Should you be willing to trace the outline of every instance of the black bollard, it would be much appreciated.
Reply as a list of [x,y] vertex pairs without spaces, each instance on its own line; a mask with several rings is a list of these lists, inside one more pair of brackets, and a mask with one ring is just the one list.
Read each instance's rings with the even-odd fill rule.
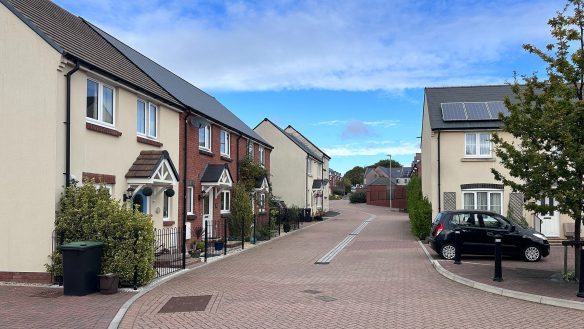
[[495,240],[495,272],[494,276],[493,281],[501,282],[503,281],[502,274],[502,266],[501,261],[502,263],[501,242],[502,236],[498,234],[494,236]]
[[227,221],[227,217],[225,217],[224,220],[224,247],[223,254],[226,255],[227,253],[227,225],[228,225]]
[[[579,291],[577,294],[578,297],[584,298],[584,263],[581,258],[580,262],[579,281]],[[581,245],[580,253],[581,257],[584,255],[584,245]]]
[[205,230],[204,243],[204,262],[207,262],[208,252],[208,221],[204,221]]
[[461,258],[462,240],[461,233],[460,229],[456,228],[454,232],[455,232],[455,253],[454,264],[458,264],[457,265],[461,264]]

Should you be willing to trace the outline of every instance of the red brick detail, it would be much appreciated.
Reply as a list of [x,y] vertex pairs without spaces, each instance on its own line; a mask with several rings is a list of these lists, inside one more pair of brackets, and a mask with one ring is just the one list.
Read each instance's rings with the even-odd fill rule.
[[163,226],[173,226],[175,223],[175,221],[164,220],[163,222]]
[[[199,150],[199,138],[198,127],[187,126],[187,171],[186,178],[187,182],[192,181],[195,183],[187,186],[193,186],[194,195],[193,198],[193,212],[196,216],[188,215],[187,220],[191,222],[191,228],[202,227],[202,222],[203,202],[200,198],[202,188],[200,182],[200,176],[208,164],[227,164],[234,183],[238,181],[238,175],[237,171],[239,162],[246,158],[247,154],[247,144],[248,138],[244,136],[240,137],[236,132],[231,132],[230,147],[230,158],[228,159],[221,157],[220,150],[220,137],[221,127],[211,124],[211,153]],[[179,216],[177,221],[178,227],[182,227],[184,217],[183,206],[184,198],[183,194],[184,148],[185,144],[184,133],[185,115],[183,112],[178,123],[180,135],[179,155],[179,161],[174,162],[178,165],[178,170],[181,177],[177,191],[179,203]],[[213,223],[218,226],[213,229],[222,237],[223,233],[223,220],[220,213],[220,197],[213,199]],[[270,166],[269,149],[265,148],[265,166],[268,171]],[[254,156],[257,156],[257,145],[255,145]],[[268,213],[270,209],[265,209]]]
[[110,184],[115,184],[116,182],[116,175],[101,174],[85,172],[83,172],[82,175],[82,179],[85,180],[92,180],[97,183]]
[[137,137],[137,142],[154,146],[158,147],[162,147],[164,145],[161,142],[146,138],[138,136]]
[[116,130],[87,122],[86,123],[86,129],[97,132],[113,136],[118,137],[122,135],[122,132]]
[[51,283],[51,274],[44,272],[0,272],[0,281],[11,282],[36,283]]

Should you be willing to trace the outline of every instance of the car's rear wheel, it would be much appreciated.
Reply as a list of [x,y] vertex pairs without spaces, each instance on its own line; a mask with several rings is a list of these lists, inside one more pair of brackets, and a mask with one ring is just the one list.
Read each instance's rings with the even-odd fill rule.
[[449,260],[453,260],[455,257],[456,250],[454,245],[450,243],[447,243],[443,245],[440,250],[440,256],[445,259]]
[[540,260],[541,258],[541,252],[540,248],[534,245],[529,245],[523,249],[523,257],[525,261],[531,262],[535,262]]

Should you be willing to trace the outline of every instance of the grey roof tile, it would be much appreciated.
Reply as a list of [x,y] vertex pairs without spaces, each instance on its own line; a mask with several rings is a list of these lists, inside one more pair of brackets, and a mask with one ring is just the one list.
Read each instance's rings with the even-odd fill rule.
[[217,183],[221,177],[222,174],[224,170],[228,170],[227,171],[231,177],[228,166],[227,164],[208,164],[205,169],[201,177],[201,182],[208,183]]
[[92,28],[116,48],[165,89],[182,103],[211,120],[220,123],[241,133],[250,138],[267,146],[272,146],[218,101],[213,97],[191,84],[175,74],[117,39],[106,32],[91,24]]
[[81,18],[73,15],[50,1],[42,0],[2,0],[2,3],[10,9],[15,9],[23,15],[18,18],[24,19],[25,24],[36,27],[35,31],[55,48],[55,44],[62,48],[66,56],[71,56],[84,62],[104,72],[115,76],[136,88],[141,89],[173,104],[180,104],[177,100],[110,44],[95,31]]
[[502,127],[501,120],[485,121],[456,121],[446,122],[442,120],[442,114],[441,103],[458,102],[476,102],[503,101],[505,97],[514,98],[510,85],[491,85],[489,86],[474,86],[452,87],[447,87],[425,88],[425,101],[427,105],[431,130],[488,129],[498,129]]

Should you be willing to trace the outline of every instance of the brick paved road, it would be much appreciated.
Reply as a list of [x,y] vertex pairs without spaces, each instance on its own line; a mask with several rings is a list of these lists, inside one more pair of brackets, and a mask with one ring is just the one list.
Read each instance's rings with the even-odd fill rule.
[[[406,215],[397,213],[388,213],[386,209],[363,205],[355,206],[339,201],[332,204],[343,214],[327,221],[244,253],[203,267],[157,287],[134,303],[121,324],[121,328],[170,328],[187,327],[210,328],[428,328],[432,327],[455,328],[571,328],[582,319],[583,312],[530,303],[490,294],[457,284],[439,275],[431,266],[417,243],[410,235]],[[210,302],[205,311],[198,312],[158,313],[170,297],[212,295]],[[364,211],[378,216],[328,265],[314,265],[316,261],[343,239],[369,216]]]

